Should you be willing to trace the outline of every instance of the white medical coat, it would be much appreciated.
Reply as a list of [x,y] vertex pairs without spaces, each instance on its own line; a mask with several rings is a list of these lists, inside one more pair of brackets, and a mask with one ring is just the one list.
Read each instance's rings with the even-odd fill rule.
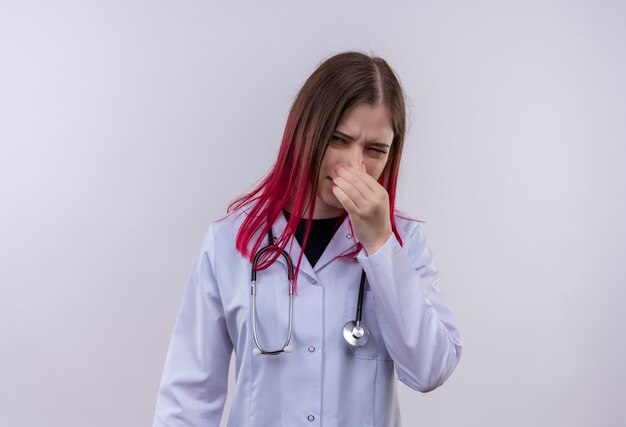
[[[443,384],[459,362],[462,344],[454,317],[438,286],[438,274],[420,224],[396,215],[396,224],[404,246],[400,245],[394,234],[370,257],[363,249],[357,257],[358,262],[334,258],[355,249],[347,217],[313,268],[303,256],[298,279],[298,295],[294,297],[292,352],[275,355],[252,355],[255,346],[252,334],[250,288],[251,263],[235,250],[236,234],[247,212],[241,209],[210,225],[199,255],[190,275],[172,335],[157,398],[153,427],[219,427],[227,391],[229,360],[234,349],[236,357],[236,382],[228,426],[384,427],[401,426],[395,377],[414,390],[427,392]],[[281,255],[274,265],[257,273],[257,300],[258,334],[261,344],[268,349],[281,348],[288,334],[288,286],[286,264]],[[342,331],[345,322],[354,320],[362,268],[367,276],[362,322],[370,331],[369,343],[354,349],[343,340]],[[286,247],[295,265],[301,250],[295,237]],[[280,236],[287,223],[282,213],[272,227],[274,236]]]

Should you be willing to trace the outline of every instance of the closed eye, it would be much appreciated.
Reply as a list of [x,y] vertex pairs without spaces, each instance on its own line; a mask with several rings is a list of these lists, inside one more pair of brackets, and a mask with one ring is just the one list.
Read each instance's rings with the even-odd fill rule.
[[387,152],[379,149],[373,148],[369,148],[369,150],[380,153],[384,154]]
[[[331,138],[332,141],[337,141],[337,143],[342,144],[348,144],[347,140],[342,137],[337,135],[333,135]],[[373,153],[377,155],[385,154],[388,153],[384,150],[372,147],[369,147],[368,150]]]

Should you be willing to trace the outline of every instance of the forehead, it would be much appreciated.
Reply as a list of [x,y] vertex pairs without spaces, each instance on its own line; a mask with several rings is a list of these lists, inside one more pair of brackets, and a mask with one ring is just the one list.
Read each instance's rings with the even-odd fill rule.
[[347,110],[342,117],[337,127],[337,130],[346,133],[351,137],[355,139],[364,138],[369,141],[385,143],[391,144],[393,137],[393,130],[389,112],[386,106],[382,104],[378,104],[374,106],[367,104],[360,104]]

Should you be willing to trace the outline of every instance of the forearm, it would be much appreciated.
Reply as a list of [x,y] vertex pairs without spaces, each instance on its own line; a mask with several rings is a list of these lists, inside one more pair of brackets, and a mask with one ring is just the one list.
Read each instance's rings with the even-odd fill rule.
[[441,385],[450,375],[458,363],[461,352],[461,340],[452,314],[437,286],[438,274],[432,263],[432,259],[424,241],[416,242],[424,246],[411,255],[408,250],[400,246],[393,234],[379,249],[370,256],[358,255],[366,273],[375,301],[376,313],[386,347],[396,366],[399,379],[410,387],[422,391],[429,391]]

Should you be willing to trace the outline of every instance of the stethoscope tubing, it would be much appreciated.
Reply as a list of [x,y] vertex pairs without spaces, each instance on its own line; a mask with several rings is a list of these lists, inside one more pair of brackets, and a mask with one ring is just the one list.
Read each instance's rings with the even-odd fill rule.
[[[284,257],[287,264],[289,285],[289,317],[287,337],[284,344],[281,349],[275,350],[268,350],[263,347],[258,337],[257,330],[257,319],[256,298],[257,288],[256,265],[262,255],[269,250],[275,250],[275,240],[270,226],[268,233],[268,244],[259,250],[253,259],[251,277],[251,307],[253,338],[256,346],[253,354],[277,355],[284,352],[290,352],[291,348],[289,345],[292,336],[293,322],[293,296],[294,278],[295,274],[292,260],[285,250],[281,250],[281,255]],[[358,347],[367,344],[369,332],[361,323],[365,280],[366,275],[364,269],[361,274],[355,321],[348,321],[344,327],[343,332],[344,338],[351,346]]]
[[289,313],[288,332],[286,340],[281,349],[277,350],[267,350],[260,343],[257,332],[256,288],[256,265],[261,256],[266,252],[274,249],[275,240],[273,237],[271,227],[268,233],[268,244],[259,250],[256,254],[253,263],[251,277],[251,296],[252,318],[253,337],[256,346],[261,354],[276,355],[288,350],[292,334],[293,312],[293,300],[294,270],[293,264],[289,255],[284,250],[280,253],[286,260],[288,269],[289,291]]

